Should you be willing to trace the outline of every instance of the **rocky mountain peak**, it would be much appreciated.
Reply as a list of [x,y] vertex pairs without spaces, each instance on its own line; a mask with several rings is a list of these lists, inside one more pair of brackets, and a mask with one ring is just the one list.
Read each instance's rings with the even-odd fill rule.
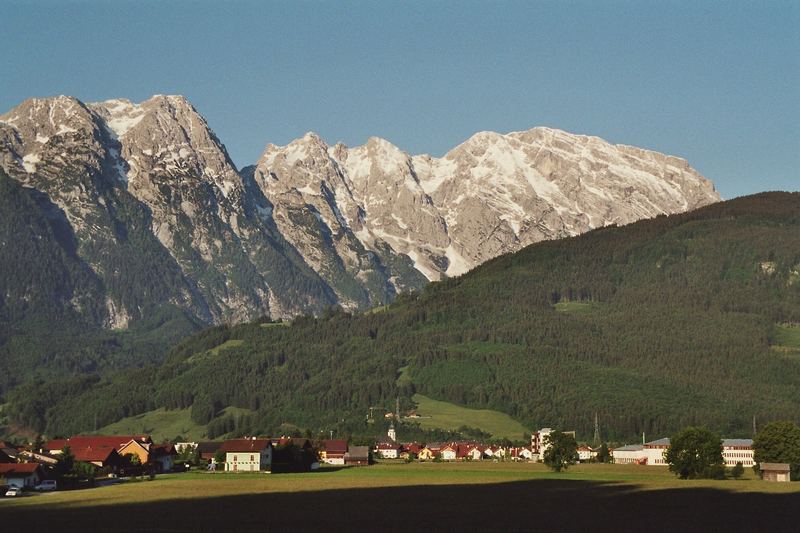
[[[427,281],[459,275],[484,261],[541,240],[569,236],[609,224],[622,224],[661,214],[685,211],[720,199],[712,185],[680,158],[545,127],[510,133],[479,132],[441,156],[410,155],[384,138],[371,137],[361,146],[332,145],[311,131],[284,146],[268,144],[256,165],[239,172],[206,121],[184,96],[156,95],[139,103],[120,98],[85,105],[71,96],[28,100],[0,118],[0,164],[12,178],[41,194],[63,216],[80,245],[78,252],[97,277],[113,288],[126,269],[116,250],[129,250],[125,260],[148,272],[171,271],[172,288],[153,298],[188,309],[201,320],[217,322],[249,319],[262,314],[289,316],[337,303],[350,310],[389,302],[397,293],[422,287]],[[107,296],[107,323],[118,328],[145,311],[139,293],[120,293],[111,288]]]

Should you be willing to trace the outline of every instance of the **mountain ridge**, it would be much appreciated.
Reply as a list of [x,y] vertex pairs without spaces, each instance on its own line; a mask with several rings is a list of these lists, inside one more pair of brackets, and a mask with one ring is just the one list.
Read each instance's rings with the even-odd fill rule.
[[[285,146],[268,144],[256,164],[239,170],[208,123],[183,95],[157,95],[138,103],[121,98],[86,104],[74,97],[32,98],[0,116],[0,166],[29,193],[43,195],[77,245],[76,253],[101,282],[105,302],[101,326],[124,329],[161,304],[177,305],[204,323],[243,322],[262,315],[286,318],[306,313],[317,314],[333,304],[353,311],[389,303],[400,293],[418,290],[431,280],[460,275],[481,262],[539,240],[581,233],[591,228],[690,209],[720,199],[711,183],[678,158],[608,143],[596,137],[578,136],[545,127],[506,134],[479,132],[440,158],[406,153],[385,139],[372,137],[362,146],[329,145],[312,131]],[[169,288],[142,296],[121,294],[126,259],[147,272],[171,271]],[[125,260],[118,257],[126,242],[131,248]],[[142,245],[151,251],[134,258]],[[139,234],[136,244],[126,237]]]

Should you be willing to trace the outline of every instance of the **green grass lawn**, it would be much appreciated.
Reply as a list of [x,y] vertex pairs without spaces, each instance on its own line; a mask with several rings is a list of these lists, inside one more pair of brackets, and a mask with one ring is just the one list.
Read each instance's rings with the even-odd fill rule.
[[769,531],[793,531],[795,510],[800,502],[800,483],[783,484],[758,481],[749,470],[743,480],[678,480],[664,468],[632,465],[576,465],[561,473],[553,473],[540,464],[483,462],[417,463],[388,462],[361,468],[324,468],[317,472],[298,474],[236,474],[203,472],[161,475],[152,481],[126,482],[111,486],[30,496],[17,499],[0,499],[0,510],[5,528],[24,524],[29,531],[58,523],[60,531],[81,529],[123,531],[159,530],[182,531],[249,530],[318,530],[321,524],[335,531],[390,530],[407,531],[423,527],[427,530],[499,531],[529,529],[535,524],[537,530],[560,531],[614,530],[631,531],[640,523],[650,524],[648,531],[754,530],[769,526]]
[[401,461],[388,461],[365,468],[339,468],[323,467],[318,472],[289,474],[192,472],[160,475],[153,481],[130,481],[111,486],[77,491],[64,491],[42,496],[38,495],[2,503],[8,506],[58,506],[80,507],[102,505],[114,505],[120,502],[140,502],[244,494],[317,491],[414,486],[473,485],[539,480],[586,481],[614,484],[633,484],[640,490],[659,490],[677,488],[713,488],[739,492],[789,493],[800,495],[800,483],[783,484],[762,482],[749,469],[741,480],[679,480],[664,467],[599,464],[575,465],[560,473],[553,472],[540,463],[522,463],[481,461],[449,463],[418,462],[407,464]]
[[530,431],[521,424],[513,419],[507,414],[491,410],[466,408],[447,402],[435,400],[420,394],[415,394],[413,399],[418,405],[417,414],[423,417],[412,421],[418,422],[423,429],[433,429],[437,428],[449,430],[455,430],[462,426],[467,426],[477,428],[489,433],[498,438],[508,438],[514,440],[523,440],[523,434]]

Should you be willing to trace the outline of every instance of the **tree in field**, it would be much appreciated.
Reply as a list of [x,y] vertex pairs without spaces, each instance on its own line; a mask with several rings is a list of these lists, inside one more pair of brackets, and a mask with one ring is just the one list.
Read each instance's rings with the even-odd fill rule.
[[224,470],[226,461],[226,456],[225,452],[221,451],[217,451],[214,457],[214,461],[216,465],[216,469],[220,469]]
[[737,462],[735,466],[731,469],[731,476],[735,479],[739,479],[744,473],[744,468],[742,462]]
[[791,469],[791,480],[800,480],[800,428],[792,422],[786,421],[779,421],[767,424],[758,432],[753,442],[755,462],[759,464],[765,462],[788,463]]
[[57,461],[53,469],[53,473],[57,480],[66,475],[72,473],[74,467],[75,461],[74,455],[73,455],[69,446],[65,445],[62,449]]
[[670,471],[675,473],[682,479],[713,478],[724,477],[724,463],[722,441],[720,435],[703,427],[687,427],[671,437],[670,444],[665,456]]
[[603,442],[600,448],[597,453],[596,458],[595,458],[597,462],[604,463],[608,462],[610,458],[610,452],[607,444]]
[[559,431],[554,431],[545,437],[544,441],[545,449],[543,460],[545,464],[553,470],[559,472],[563,469],[567,469],[569,465],[575,464],[577,460],[577,443],[574,437]]

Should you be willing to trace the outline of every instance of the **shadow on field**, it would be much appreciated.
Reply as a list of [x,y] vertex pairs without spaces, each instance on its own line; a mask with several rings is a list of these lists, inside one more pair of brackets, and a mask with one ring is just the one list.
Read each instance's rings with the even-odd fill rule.
[[642,532],[665,531],[797,531],[800,494],[773,494],[730,492],[721,490],[692,488],[642,491],[633,486],[585,481],[534,480],[499,484],[395,487],[244,495],[141,503],[121,503],[117,505],[79,508],[33,506],[0,508],[0,529],[82,531],[408,531],[632,531]]

